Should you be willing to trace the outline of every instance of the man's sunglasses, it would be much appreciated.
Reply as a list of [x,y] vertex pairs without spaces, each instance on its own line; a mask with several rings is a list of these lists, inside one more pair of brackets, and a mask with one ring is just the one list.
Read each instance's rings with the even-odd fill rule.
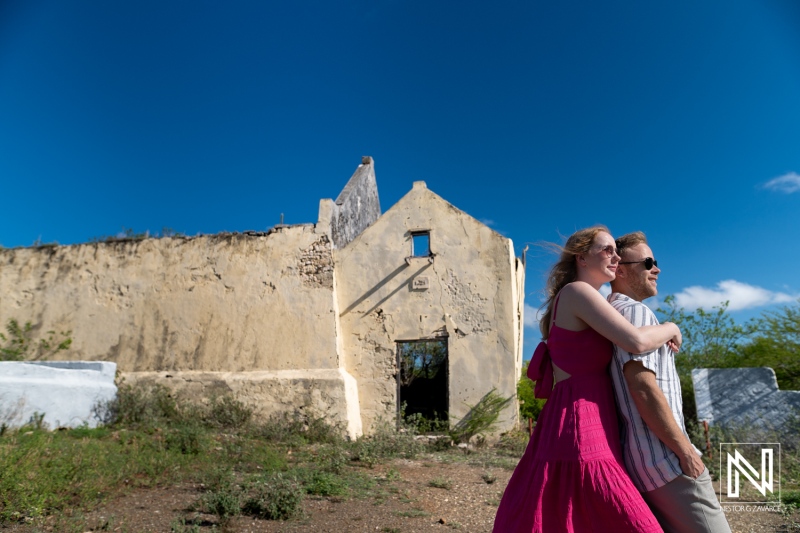
[[644,259],[639,261],[618,262],[618,264],[622,265],[627,264],[636,264],[643,263],[646,270],[651,270],[653,266],[658,266],[658,261],[651,257],[648,257]]

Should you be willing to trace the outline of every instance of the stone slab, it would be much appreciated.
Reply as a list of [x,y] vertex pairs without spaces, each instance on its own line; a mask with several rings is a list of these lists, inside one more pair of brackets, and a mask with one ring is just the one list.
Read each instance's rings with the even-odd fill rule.
[[44,415],[42,421],[48,428],[89,426],[96,427],[100,421],[94,408],[98,403],[107,402],[115,398],[117,389],[114,381],[117,364],[112,362],[84,361],[49,361],[45,362],[0,362],[0,422],[10,427],[20,427],[33,421],[35,414]]
[[761,368],[732,368],[722,369],[712,368],[694,369],[692,373],[697,407],[698,419],[707,421],[711,425],[746,425],[779,427],[794,414],[800,413],[800,391],[783,391],[779,390],[774,371],[766,366]]

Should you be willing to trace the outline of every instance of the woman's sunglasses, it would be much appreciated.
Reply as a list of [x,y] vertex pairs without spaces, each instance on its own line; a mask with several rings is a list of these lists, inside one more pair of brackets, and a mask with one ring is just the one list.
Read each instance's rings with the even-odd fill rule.
[[621,265],[628,264],[636,264],[643,263],[646,270],[651,270],[653,266],[658,266],[658,261],[651,257],[648,257],[639,261],[634,261],[622,262],[618,263]]

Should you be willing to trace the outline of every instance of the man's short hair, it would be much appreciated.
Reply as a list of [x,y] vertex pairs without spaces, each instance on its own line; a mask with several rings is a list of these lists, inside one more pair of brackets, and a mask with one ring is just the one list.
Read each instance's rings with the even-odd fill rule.
[[639,244],[647,244],[648,242],[644,233],[640,231],[636,231],[622,236],[616,239],[615,244],[617,249],[617,253],[621,258],[625,250]]

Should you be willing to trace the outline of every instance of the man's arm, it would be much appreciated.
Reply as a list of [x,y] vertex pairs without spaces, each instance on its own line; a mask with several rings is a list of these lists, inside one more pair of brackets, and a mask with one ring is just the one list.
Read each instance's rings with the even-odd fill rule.
[[685,474],[695,479],[704,471],[705,467],[694,447],[681,430],[674,418],[664,395],[657,385],[654,372],[648,369],[639,361],[628,361],[623,368],[623,372],[632,397],[640,415],[651,431],[669,448],[678,456],[682,470]]

